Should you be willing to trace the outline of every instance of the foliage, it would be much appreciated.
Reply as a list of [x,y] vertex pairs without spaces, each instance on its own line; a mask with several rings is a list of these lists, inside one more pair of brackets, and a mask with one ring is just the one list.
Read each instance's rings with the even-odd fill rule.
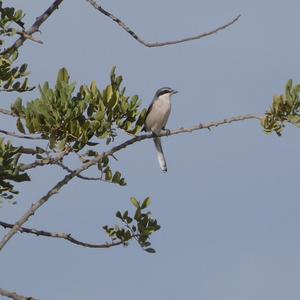
[[[32,87],[29,87],[27,75],[30,73],[27,70],[27,64],[23,64],[19,67],[12,67],[12,65],[17,58],[18,56],[17,50],[12,57],[11,55],[11,58],[5,58],[4,56],[0,56],[0,87],[1,91],[10,92],[16,91],[17,92],[22,92],[29,91],[33,89]],[[23,80],[19,80],[23,78],[27,77]]]
[[27,77],[29,73],[27,70],[27,64],[22,64],[20,67],[16,66],[14,68],[13,63],[18,59],[18,50],[3,50],[4,45],[7,38],[15,36],[19,32],[15,26],[23,29],[24,24],[22,21],[24,14],[21,10],[16,10],[12,7],[3,7],[2,1],[0,1],[0,50],[2,51],[0,54],[0,90],[8,92],[14,91],[21,92],[32,90],[33,88],[29,87]]
[[12,146],[10,142],[5,143],[3,138],[0,139],[0,198],[11,199],[13,195],[19,193],[13,189],[14,187],[10,181],[20,182],[29,181],[30,179],[27,173],[25,173],[20,170],[21,166],[18,162],[21,155],[19,151],[21,147],[17,148],[17,147]]
[[266,113],[264,118],[262,118],[261,123],[266,133],[270,133],[274,130],[279,137],[283,130],[285,122],[288,122],[300,128],[300,99],[299,101],[300,84],[294,85],[293,84],[292,80],[289,80],[286,85],[285,90],[285,94],[278,96],[274,96],[272,105]]
[[[25,133],[25,128],[31,133],[40,133],[42,136],[50,141],[50,148],[53,149],[59,144],[60,150],[67,145],[72,147],[75,151],[79,151],[87,145],[91,146],[97,144],[91,141],[92,138],[105,139],[107,144],[114,140],[117,134],[115,129],[119,128],[130,134],[136,134],[140,132],[142,128],[146,111],[139,112],[139,107],[141,102],[137,96],[129,97],[125,95],[125,88],[121,89],[122,77],[115,75],[115,67],[111,73],[111,84],[101,91],[93,80],[90,86],[84,85],[81,86],[76,94],[74,93],[76,84],[69,81],[68,71],[64,68],[59,71],[55,88],[50,88],[48,82],[39,87],[40,97],[28,103],[24,107],[20,98],[15,102],[11,109],[19,117],[17,125],[20,132]],[[25,127],[21,120],[21,119],[25,119]]]
[[[0,33],[1,35],[5,35],[10,36],[16,33],[16,31],[12,26],[12,24],[15,24],[24,29],[24,24],[22,21],[25,15],[22,10],[17,10],[13,7],[3,7],[3,1],[0,1],[0,29],[1,27]],[[2,46],[2,41],[1,44]]]
[[[122,85],[123,77],[116,75],[115,66],[110,73],[110,84],[100,90],[95,81],[88,85],[81,85],[77,90],[76,83],[71,81],[67,70],[63,68],[58,72],[56,85],[52,88],[47,81],[39,87],[39,96],[35,99],[24,104],[21,98],[17,99],[11,107],[11,114],[17,117],[16,127],[23,134],[38,134],[48,143],[47,150],[37,147],[33,151],[36,160],[31,164],[20,163],[23,154],[22,147],[16,147],[0,138],[0,198],[11,199],[17,192],[14,188],[14,182],[30,181],[30,176],[24,171],[30,169],[32,165],[48,165],[51,160],[56,158],[55,153],[67,150],[68,153],[76,152],[80,159],[84,163],[98,156],[105,146],[113,142],[119,134],[119,129],[130,135],[140,134],[146,117],[146,109],[140,110],[141,101],[137,95],[130,97],[125,94],[126,90]],[[3,1],[0,0],[0,91],[11,92],[23,92],[32,90],[28,83],[28,67],[25,63],[19,66],[15,66],[19,55],[17,47],[12,46],[5,48],[5,46],[13,37],[20,36],[24,38],[25,34],[23,21],[24,13],[12,7],[3,7]],[[105,226],[103,228],[114,243],[120,243],[127,245],[129,241],[135,239],[144,250],[152,254],[156,251],[151,247],[150,238],[152,234],[160,229],[156,219],[152,219],[150,211],[145,211],[152,201],[148,198],[141,202],[132,196],[131,201],[136,210],[131,217],[128,211],[115,213],[123,225],[111,227]],[[288,80],[284,95],[274,96],[272,105],[260,121],[266,133],[276,132],[280,136],[286,121],[300,127],[300,103],[299,99],[300,85],[293,85],[292,80]],[[112,171],[110,164],[111,157],[103,156],[97,165],[101,180],[122,186],[126,185],[125,179],[119,171]],[[63,158],[59,158],[57,164],[74,173],[74,171],[63,165]]]
[[146,198],[142,203],[132,196],[131,202],[134,206],[136,210],[135,211],[134,216],[130,216],[127,210],[122,214],[119,210],[116,214],[116,217],[120,219],[124,226],[116,226],[112,227],[104,226],[103,228],[106,232],[113,242],[123,242],[124,245],[127,245],[130,240],[134,239],[138,242],[142,249],[149,253],[155,253],[155,249],[151,248],[151,244],[149,240],[152,234],[160,229],[156,219],[151,218],[151,212],[143,212],[151,203],[151,198]]
[[[12,106],[11,111],[17,118],[16,126],[20,132],[24,134],[27,132],[40,134],[44,139],[49,141],[49,146],[52,151],[57,151],[61,152],[67,148],[77,152],[84,149],[83,148],[97,145],[97,151],[99,147],[98,143],[92,141],[92,139],[104,140],[108,144],[112,142],[117,135],[117,129],[121,129],[129,134],[136,134],[141,131],[144,121],[146,110],[139,111],[141,102],[137,96],[129,97],[125,95],[125,88],[121,88],[122,77],[115,74],[115,67],[111,70],[110,83],[101,92],[94,81],[88,86],[83,84],[75,94],[76,83],[70,82],[67,70],[63,68],[58,73],[55,88],[51,88],[48,82],[39,87],[40,97],[23,105],[21,98],[18,98]],[[103,181],[114,183],[122,186],[126,185],[125,179],[119,171],[112,171],[109,157],[104,156],[97,165]],[[13,191],[13,185],[4,180],[10,180],[19,181],[10,176],[8,172],[2,172],[1,175],[2,180],[0,184],[5,191],[9,186],[10,191]],[[81,161],[85,162],[98,155],[99,152],[87,148],[83,154],[80,154]],[[43,156],[41,151],[37,151],[37,163],[44,165],[49,161],[48,152]],[[16,171],[16,166],[14,160],[6,160],[6,168]],[[9,153],[13,156],[19,151],[14,148],[9,148]],[[21,153],[17,154],[18,160],[20,159]],[[1,152],[0,158],[3,159]]]

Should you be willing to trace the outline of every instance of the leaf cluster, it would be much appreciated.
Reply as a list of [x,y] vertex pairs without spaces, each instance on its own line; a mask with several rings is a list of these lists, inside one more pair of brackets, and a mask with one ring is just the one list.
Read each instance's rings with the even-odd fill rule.
[[[23,64],[20,66],[12,66],[18,57],[18,51],[17,50],[13,51],[7,51],[1,52],[0,57],[0,91],[12,92],[10,91],[23,92],[28,91],[34,89],[29,86],[27,77],[29,73],[27,70],[27,64]],[[23,11],[14,9],[13,7],[3,7],[2,1],[0,1],[0,50],[2,51],[7,37],[12,37],[16,35],[17,31],[14,25],[23,28],[24,24],[22,21],[24,15]]]
[[1,27],[0,34],[2,35],[12,31],[13,28],[12,28],[11,24],[13,23],[23,28],[24,28],[24,24],[22,20],[25,16],[24,12],[21,10],[17,10],[13,7],[3,7],[3,1],[0,1],[0,29]]
[[[21,28],[24,29],[24,25],[23,21],[22,21],[25,15],[23,11],[21,10],[17,10],[13,7],[3,7],[3,1],[0,1],[0,36],[12,36],[16,34],[16,28],[12,25],[16,25]],[[0,46],[3,46],[4,42],[2,38],[0,41]]]
[[116,226],[112,227],[104,226],[103,228],[111,239],[115,242],[121,241],[126,246],[130,240],[135,239],[141,247],[144,250],[149,253],[155,253],[155,249],[151,248],[150,237],[154,233],[160,229],[160,225],[158,225],[157,220],[151,217],[151,211],[144,212],[144,210],[151,204],[151,200],[148,196],[143,202],[138,201],[136,198],[132,197],[131,202],[135,208],[135,212],[133,216],[130,216],[128,211],[126,211],[122,214],[119,210],[116,214],[116,217],[121,220],[124,226]]
[[[116,129],[121,129],[130,134],[135,134],[141,131],[144,121],[146,111],[139,111],[141,102],[137,96],[129,97],[125,95],[125,88],[121,88],[122,76],[115,76],[115,67],[111,73],[111,82],[101,91],[94,80],[89,86],[85,85],[80,86],[79,91],[75,93],[76,82],[70,82],[67,70],[63,67],[58,74],[55,88],[51,88],[48,82],[39,87],[40,97],[28,103],[24,106],[20,97],[10,109],[19,117],[17,124],[19,131],[25,133],[26,129],[31,133],[40,133],[42,136],[50,141],[50,148],[53,149],[59,144],[63,148],[65,144],[71,146],[75,151],[79,151],[87,145],[97,145],[91,140],[94,138],[106,141],[107,145],[117,136]],[[25,124],[22,123],[24,118]]]
[[18,58],[18,53],[16,50],[13,55],[9,58],[7,58],[2,55],[0,57],[0,87],[1,91],[10,92],[24,92],[28,91],[33,90],[33,87],[29,87],[28,78],[29,73],[27,70],[27,64],[22,64],[19,68],[18,66],[14,67],[12,66],[14,61]]
[[19,152],[20,148],[15,147],[9,142],[5,143],[3,137],[0,140],[0,198],[11,199],[13,198],[13,194],[17,194],[18,192],[14,190],[14,186],[10,181],[19,182],[29,181],[30,179],[27,173],[20,171],[22,164],[19,163],[19,159],[21,155]]
[[271,133],[274,131],[280,136],[285,126],[284,122],[288,122],[300,128],[300,99],[299,101],[300,84],[294,85],[292,80],[289,80],[286,85],[284,95],[274,96],[273,99],[272,105],[269,109],[265,114],[264,118],[262,118],[261,123],[266,133]]

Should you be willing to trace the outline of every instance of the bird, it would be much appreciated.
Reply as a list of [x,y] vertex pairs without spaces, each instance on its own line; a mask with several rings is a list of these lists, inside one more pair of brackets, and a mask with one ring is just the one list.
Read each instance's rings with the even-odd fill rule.
[[171,96],[179,92],[169,87],[162,87],[156,91],[155,95],[147,111],[145,121],[144,127],[145,131],[151,132],[155,135],[153,138],[157,154],[159,165],[163,172],[167,172],[167,166],[162,147],[160,137],[158,137],[162,130],[170,131],[165,128],[165,127],[169,117],[171,110]]

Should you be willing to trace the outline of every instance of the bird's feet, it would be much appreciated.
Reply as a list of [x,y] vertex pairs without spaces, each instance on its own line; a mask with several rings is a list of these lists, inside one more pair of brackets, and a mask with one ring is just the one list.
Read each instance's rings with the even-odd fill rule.
[[165,132],[166,136],[169,136],[171,132],[169,129],[163,128],[164,132]]

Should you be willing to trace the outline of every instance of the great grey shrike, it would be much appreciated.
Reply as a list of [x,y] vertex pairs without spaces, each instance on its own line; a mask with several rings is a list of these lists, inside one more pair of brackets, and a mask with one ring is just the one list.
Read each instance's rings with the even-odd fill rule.
[[[145,121],[145,130],[151,132],[156,135],[160,134],[162,130],[166,130],[165,127],[169,117],[171,110],[171,96],[177,93],[177,91],[168,87],[164,87],[157,90],[155,94],[154,98],[148,109],[147,114]],[[157,155],[159,164],[162,171],[165,172],[167,171],[167,166],[166,162],[162,148],[160,137],[155,137],[153,138],[156,150],[157,150]]]

